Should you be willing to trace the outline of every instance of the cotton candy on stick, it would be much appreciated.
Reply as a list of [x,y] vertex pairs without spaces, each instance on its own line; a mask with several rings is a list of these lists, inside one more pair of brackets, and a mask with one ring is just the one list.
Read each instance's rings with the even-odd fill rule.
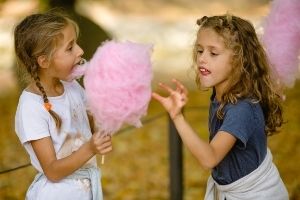
[[[141,127],[142,125],[140,118],[146,114],[151,97],[152,66],[151,61],[152,45],[148,45],[129,42],[125,42],[107,41],[99,47],[89,62],[86,63],[82,66],[76,67],[72,74],[73,77],[77,77],[84,74],[84,84],[86,93],[88,109],[93,115],[98,126],[102,133],[111,135],[119,130],[123,124],[128,124],[137,127]],[[104,161],[104,157],[102,157],[102,162]]]
[[281,82],[288,86],[292,87],[296,79],[299,74],[299,65],[300,43],[300,25],[299,21],[300,17],[300,0],[274,0],[271,5],[271,9],[269,14],[266,19],[264,26],[264,34],[262,40],[266,48],[266,51],[269,58],[270,62],[279,76]]

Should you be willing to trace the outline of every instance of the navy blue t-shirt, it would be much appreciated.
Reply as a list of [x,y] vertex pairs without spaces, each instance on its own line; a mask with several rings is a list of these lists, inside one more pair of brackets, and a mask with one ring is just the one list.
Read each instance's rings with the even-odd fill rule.
[[249,174],[259,166],[265,157],[267,150],[267,139],[265,133],[265,122],[262,109],[259,103],[254,103],[248,99],[240,100],[235,104],[227,104],[224,108],[224,117],[222,121],[217,118],[217,111],[219,104],[212,95],[212,99],[209,112],[209,129],[210,135],[209,140],[211,141],[218,131],[224,131],[234,136],[237,140],[233,147],[220,163],[212,170],[212,176],[216,182],[222,185],[229,184]]

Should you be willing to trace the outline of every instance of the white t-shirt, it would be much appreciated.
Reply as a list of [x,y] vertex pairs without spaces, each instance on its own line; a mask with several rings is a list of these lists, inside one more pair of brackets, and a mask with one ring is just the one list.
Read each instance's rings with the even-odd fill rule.
[[[21,142],[24,146],[30,157],[31,164],[40,172],[43,172],[40,164],[32,148],[30,141],[39,139],[50,136],[53,142],[54,148],[56,153],[57,159],[63,158],[70,155],[92,136],[86,111],[85,98],[85,94],[83,89],[76,80],[69,82],[62,81],[64,88],[64,93],[60,96],[52,97],[48,97],[49,101],[52,105],[52,110],[56,112],[60,117],[62,121],[62,125],[58,133],[54,119],[44,107],[44,103],[41,96],[24,90],[20,97],[15,118],[15,130]],[[27,194],[28,199],[58,200],[63,199],[81,199],[91,199],[91,192],[89,180],[64,179],[56,183],[51,182],[45,178],[43,179],[37,182]],[[98,166],[97,165],[95,156],[84,165]]]

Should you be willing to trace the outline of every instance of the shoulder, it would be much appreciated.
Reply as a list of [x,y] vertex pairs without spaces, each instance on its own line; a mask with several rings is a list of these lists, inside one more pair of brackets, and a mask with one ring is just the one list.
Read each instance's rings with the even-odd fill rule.
[[[257,103],[249,99],[242,99],[244,100],[240,100],[235,104],[229,104],[225,106],[224,111],[224,115],[223,122],[219,130],[225,131],[232,134],[233,135],[245,145],[252,134],[256,131],[258,127],[262,129],[263,131],[264,127],[263,114],[258,114],[256,113],[260,112],[260,107],[259,103]],[[261,117],[256,117],[259,116]]]
[[229,104],[225,106],[224,111],[224,123],[227,124],[227,123],[235,126],[239,126],[248,127],[249,125],[249,129],[251,129],[255,126],[264,127],[264,115],[261,107],[259,103],[254,101],[250,99],[237,100],[239,101],[235,104]]
[[39,110],[40,108],[46,110],[43,105],[43,100],[41,96],[37,94],[30,92],[24,90],[21,94],[19,100],[18,105],[18,109],[27,109],[33,111],[37,109]]
[[259,103],[254,101],[250,99],[240,99],[242,100],[238,100],[236,104],[229,104],[225,106],[224,111],[225,115],[228,114],[245,115],[253,115],[261,110],[261,107]]
[[38,95],[29,92],[23,91],[20,97],[18,105],[15,116],[15,130],[21,142],[24,143],[30,140],[37,139],[48,136],[49,134],[48,127],[49,129],[49,122],[51,121],[51,117],[48,111],[44,108],[43,103],[42,97]]
[[37,117],[43,119],[47,119],[49,118],[49,114],[47,110],[45,109],[43,100],[41,96],[24,90],[20,96],[16,112],[16,119],[29,118]]
[[250,99],[241,99],[235,104],[229,104],[225,106],[224,111],[224,119],[223,119],[225,124],[230,124],[233,126],[245,126],[245,127],[249,126],[249,129],[254,126],[261,125],[261,123],[264,123],[264,117],[260,104]]

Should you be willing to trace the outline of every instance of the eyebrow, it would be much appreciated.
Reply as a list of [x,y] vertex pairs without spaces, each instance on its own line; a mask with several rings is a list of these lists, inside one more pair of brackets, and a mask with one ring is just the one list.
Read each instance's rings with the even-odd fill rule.
[[[206,47],[210,48],[208,49],[219,49],[220,47],[210,45]],[[196,47],[204,47],[202,45],[198,44],[196,44]]]
[[73,45],[75,40],[73,38],[69,43],[68,41],[67,47],[71,45]]

